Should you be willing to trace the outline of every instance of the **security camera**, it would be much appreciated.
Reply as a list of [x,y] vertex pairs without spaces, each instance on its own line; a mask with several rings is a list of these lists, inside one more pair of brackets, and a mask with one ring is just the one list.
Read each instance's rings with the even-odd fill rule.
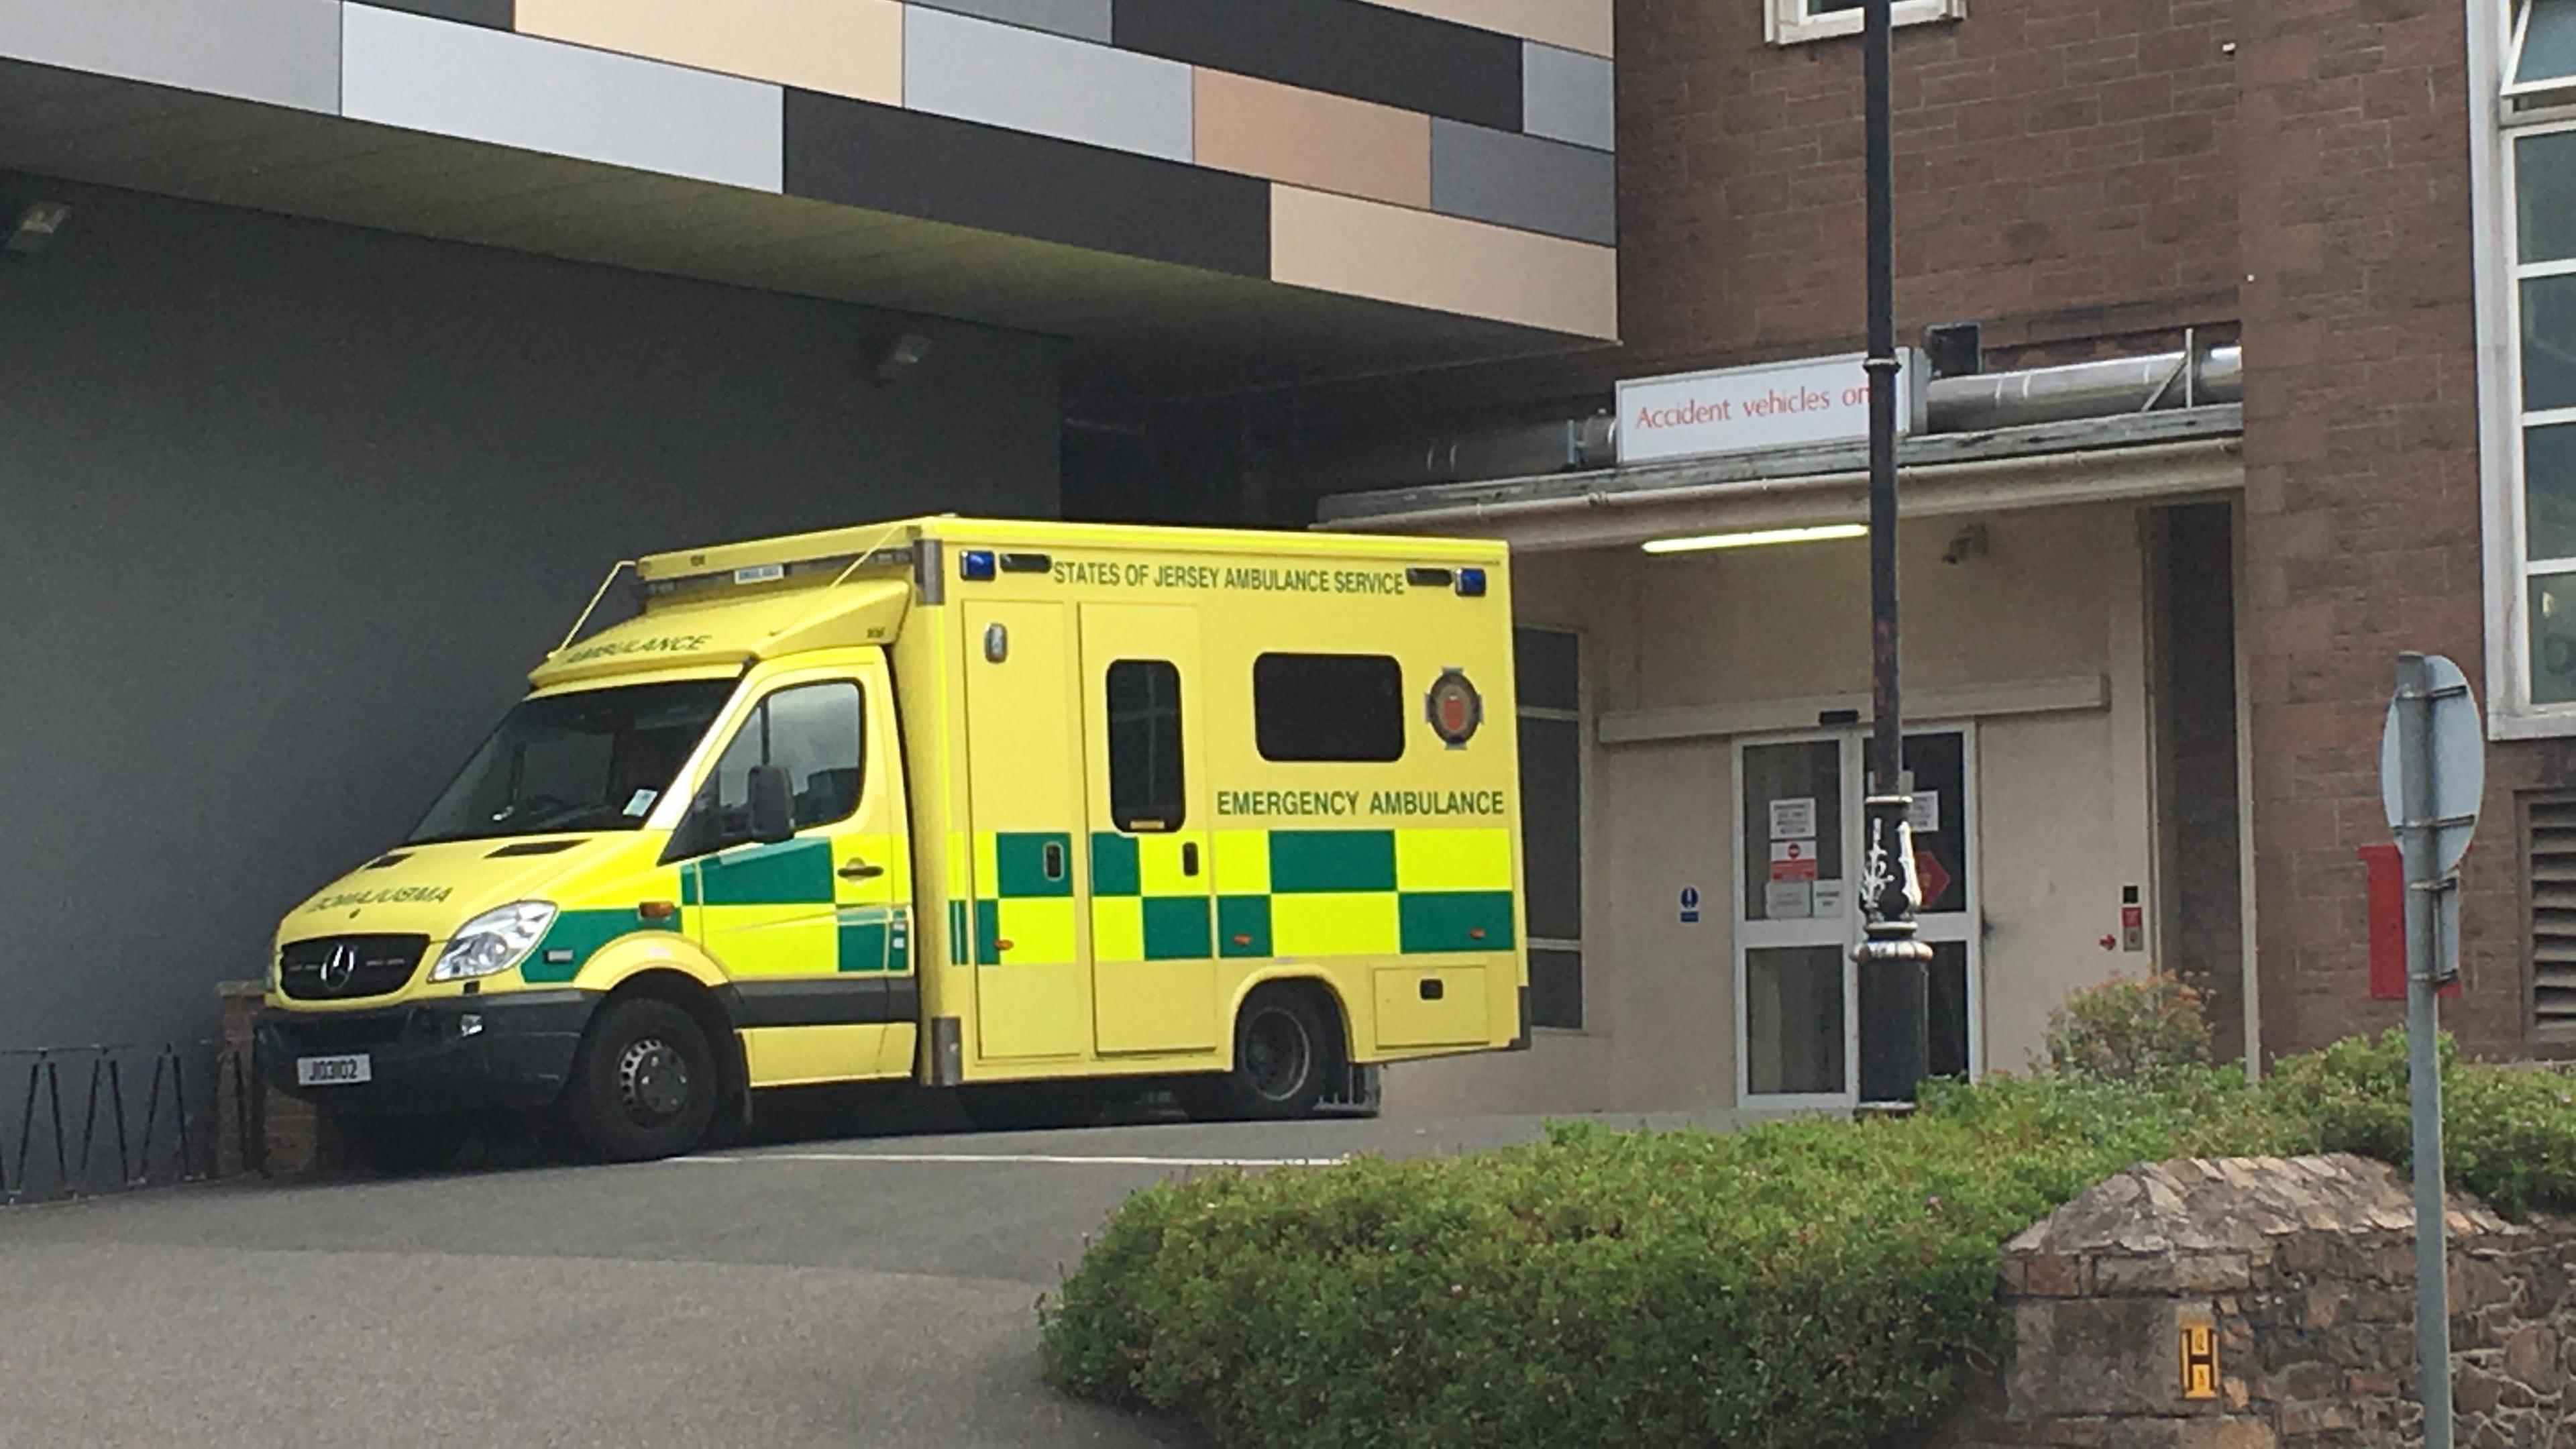
[[1945,564],[1956,565],[1967,560],[1984,557],[1988,550],[1989,537],[1987,527],[1981,523],[1962,528],[1951,540],[1942,557]]

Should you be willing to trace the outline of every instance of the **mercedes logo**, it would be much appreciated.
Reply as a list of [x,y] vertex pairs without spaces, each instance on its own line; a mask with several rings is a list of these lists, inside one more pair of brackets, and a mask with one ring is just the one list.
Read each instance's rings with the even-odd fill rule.
[[318,981],[325,989],[335,992],[343,990],[348,986],[360,964],[359,954],[353,946],[344,942],[335,944],[319,968]]

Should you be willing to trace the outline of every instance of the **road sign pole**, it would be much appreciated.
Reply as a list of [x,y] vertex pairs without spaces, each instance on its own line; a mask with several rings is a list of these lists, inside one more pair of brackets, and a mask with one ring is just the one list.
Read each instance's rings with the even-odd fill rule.
[[2438,1044],[2438,994],[2443,945],[2438,939],[2439,899],[2446,873],[2439,858],[2436,760],[2433,737],[2436,690],[2434,672],[2426,656],[2409,652],[2399,657],[2393,710],[2402,817],[2396,828],[2406,877],[2405,908],[2413,1172],[2416,1219],[2417,1332],[2425,1449],[2453,1449],[2453,1424],[2447,1296],[2447,1229]]

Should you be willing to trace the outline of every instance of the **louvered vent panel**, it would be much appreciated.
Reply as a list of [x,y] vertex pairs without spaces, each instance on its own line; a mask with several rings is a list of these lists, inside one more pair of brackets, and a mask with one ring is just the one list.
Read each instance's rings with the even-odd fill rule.
[[2576,797],[2533,799],[2529,804],[2525,859],[2529,882],[2534,1025],[2541,1028],[2576,1028]]

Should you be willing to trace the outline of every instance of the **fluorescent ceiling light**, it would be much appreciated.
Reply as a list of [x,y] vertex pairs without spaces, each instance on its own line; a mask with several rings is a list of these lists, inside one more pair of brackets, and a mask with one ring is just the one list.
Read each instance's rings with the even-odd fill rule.
[[1865,538],[1869,530],[1866,524],[1846,523],[1659,539],[1644,542],[1642,549],[1649,554],[1680,553],[1779,544]]

